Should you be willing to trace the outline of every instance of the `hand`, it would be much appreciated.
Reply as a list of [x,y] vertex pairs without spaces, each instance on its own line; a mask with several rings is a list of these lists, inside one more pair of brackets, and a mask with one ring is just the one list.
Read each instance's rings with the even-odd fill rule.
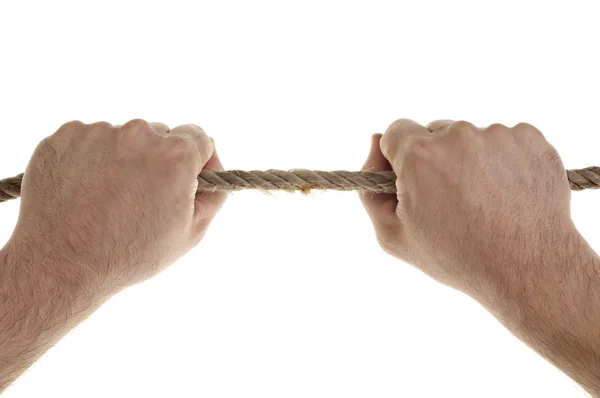
[[152,277],[200,242],[213,218],[224,202],[226,195],[222,193],[196,194],[197,176],[202,169],[223,170],[212,141],[199,126],[183,125],[170,130],[164,124],[149,124],[142,120],[133,120],[119,128],[103,122],[88,125],[80,122],[69,122],[39,144],[25,172],[22,187],[21,209],[17,225],[8,245],[11,250],[36,256],[27,263],[40,265],[32,273],[56,280],[109,294]]
[[375,134],[364,170],[394,170],[397,176],[397,195],[361,195],[362,202],[373,222],[378,241],[386,252],[417,267],[437,280],[471,295],[493,314],[515,335],[580,384],[595,397],[600,396],[600,259],[575,228],[570,215],[570,189],[563,165],[556,151],[536,128],[525,123],[509,128],[496,123],[482,130],[467,122],[435,121],[426,128],[410,120],[398,120],[391,125],[383,136]]
[[536,128],[525,123],[511,128],[496,124],[483,129],[466,122],[437,121],[425,127],[409,120],[397,120],[383,134],[373,136],[371,151],[363,169],[372,171],[393,170],[397,173],[397,195],[382,195],[362,194],[361,199],[374,225],[378,241],[386,252],[415,266],[442,283],[461,290],[481,300],[491,300],[520,292],[524,284],[542,272],[543,264],[534,265],[536,259],[544,259],[558,247],[556,243],[577,235],[570,216],[570,190],[563,165],[556,151]]

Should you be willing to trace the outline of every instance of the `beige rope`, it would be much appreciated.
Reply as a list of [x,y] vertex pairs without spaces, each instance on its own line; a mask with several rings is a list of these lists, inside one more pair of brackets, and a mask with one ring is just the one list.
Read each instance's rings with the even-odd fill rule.
[[[198,192],[235,191],[250,189],[255,189],[265,191],[274,190],[297,191],[307,192],[314,189],[321,190],[362,191],[391,194],[396,192],[396,176],[394,172],[336,171],[315,171],[298,169],[287,171],[276,170],[258,171],[246,171],[236,170],[217,172],[203,170],[198,177]],[[566,170],[571,189],[577,191],[587,189],[600,189],[600,167],[593,166],[584,169]],[[20,193],[23,174],[14,177],[0,180],[0,203],[20,197]]]

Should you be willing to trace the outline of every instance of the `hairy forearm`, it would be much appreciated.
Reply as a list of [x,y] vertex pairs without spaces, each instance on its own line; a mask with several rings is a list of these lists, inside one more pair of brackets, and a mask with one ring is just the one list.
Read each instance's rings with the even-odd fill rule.
[[554,243],[555,247],[539,250],[536,256],[538,262],[533,266],[523,263],[522,284],[513,289],[507,287],[503,291],[506,297],[497,297],[483,304],[506,325],[511,332],[585,388],[593,397],[600,397],[600,258],[577,232],[565,236],[563,240]]
[[51,264],[27,248],[8,245],[0,251],[0,392],[5,389],[42,355],[95,309],[100,305],[100,300],[73,281],[67,282],[63,278],[46,271],[52,268]]

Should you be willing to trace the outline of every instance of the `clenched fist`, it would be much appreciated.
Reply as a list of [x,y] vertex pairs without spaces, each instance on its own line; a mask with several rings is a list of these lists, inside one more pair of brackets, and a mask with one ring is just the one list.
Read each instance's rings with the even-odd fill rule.
[[538,254],[574,231],[570,216],[570,189],[562,163],[556,151],[536,128],[523,123],[512,128],[497,124],[482,129],[466,122],[437,121],[425,127],[409,120],[398,120],[391,125],[383,136],[373,136],[373,148],[363,169],[374,170],[393,169],[397,175],[397,195],[360,195],[374,224],[378,240],[387,252],[418,267],[439,281],[472,294],[491,293],[498,289],[504,290],[517,284],[529,270],[523,269],[523,261]]
[[223,170],[210,137],[197,125],[182,125],[171,130],[163,124],[150,124],[142,120],[133,120],[117,128],[105,122],[90,124],[69,122],[39,144],[26,170],[22,185],[22,199],[20,216],[9,247],[34,253],[40,259],[32,261],[35,271],[61,282],[82,286],[109,294],[153,276],[173,262],[200,241],[226,197],[224,193],[196,194],[197,176],[202,169]]

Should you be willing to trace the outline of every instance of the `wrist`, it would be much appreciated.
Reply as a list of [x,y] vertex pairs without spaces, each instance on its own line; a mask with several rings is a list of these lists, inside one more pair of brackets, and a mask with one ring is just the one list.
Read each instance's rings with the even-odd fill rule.
[[544,250],[535,249],[535,254],[524,258],[529,259],[520,263],[518,269],[518,278],[511,278],[512,284],[496,290],[496,292],[480,302],[517,337],[590,391],[600,392],[600,300],[600,258],[574,228],[557,240],[552,239],[552,245],[545,245]]
[[65,334],[88,316],[101,304],[101,300],[82,285],[70,283],[48,272],[45,266],[41,266],[37,254],[10,243],[0,250],[0,315],[0,369],[0,392],[3,390],[46,351],[60,340]]
[[513,286],[507,290],[509,297],[506,317],[512,317],[524,329],[538,329],[540,322],[550,322],[556,326],[571,323],[575,319],[587,316],[591,305],[598,303],[600,290],[599,273],[599,259],[597,255],[577,230],[573,229],[532,252],[537,254],[528,256],[518,267]]
[[553,222],[551,227],[539,228],[528,231],[513,231],[504,236],[500,236],[499,240],[506,249],[499,249],[475,259],[476,263],[470,268],[479,270],[477,278],[469,285],[473,289],[465,291],[497,316],[516,322],[522,317],[528,318],[527,312],[547,306],[557,300],[576,299],[577,293],[581,289],[580,284],[589,281],[596,271],[594,263],[598,257],[569,219],[568,222]]
[[105,301],[96,286],[76,273],[65,271],[71,267],[66,267],[65,260],[54,258],[50,255],[45,255],[28,244],[11,240],[0,251],[0,264],[3,268],[2,291],[14,291],[29,301],[22,305],[37,306],[51,301],[59,309],[68,309],[71,314],[83,313],[96,308]]

